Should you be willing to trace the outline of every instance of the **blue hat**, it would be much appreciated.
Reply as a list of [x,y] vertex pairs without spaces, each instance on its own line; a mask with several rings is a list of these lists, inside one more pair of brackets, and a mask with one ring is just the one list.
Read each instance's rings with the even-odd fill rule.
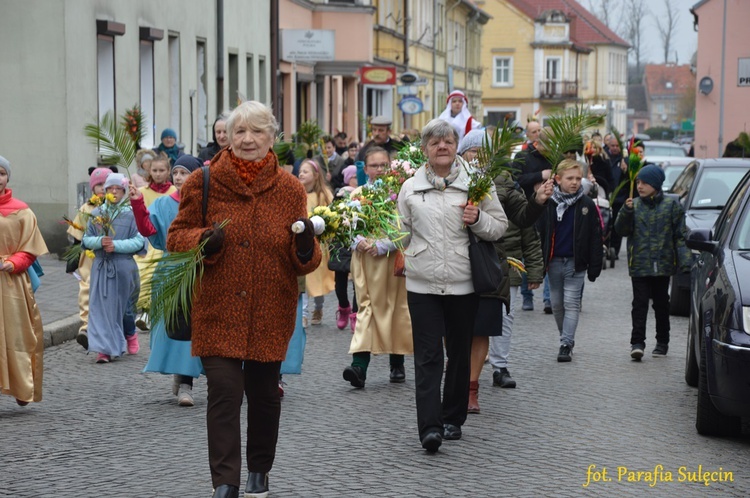
[[188,173],[191,173],[203,165],[199,159],[191,155],[187,154],[183,154],[182,156],[178,157],[171,169],[173,171],[177,168],[182,168],[188,171]]
[[177,139],[177,135],[175,131],[170,128],[166,128],[162,131],[161,136],[161,140],[162,140],[167,137],[171,137]]
[[10,180],[11,172],[11,166],[8,160],[2,156],[0,156],[0,167],[4,169],[5,170],[7,174],[8,180]]
[[665,180],[665,174],[661,168],[653,164],[649,164],[642,167],[638,173],[636,178],[649,185],[658,191],[660,191],[663,183]]

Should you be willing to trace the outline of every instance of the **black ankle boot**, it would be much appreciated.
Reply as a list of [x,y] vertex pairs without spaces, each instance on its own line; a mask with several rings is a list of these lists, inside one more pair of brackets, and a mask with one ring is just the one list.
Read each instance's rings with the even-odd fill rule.
[[250,472],[248,476],[244,497],[247,498],[264,498],[268,496],[268,473]]
[[214,491],[212,498],[239,498],[239,488],[231,485],[224,484],[217,487]]

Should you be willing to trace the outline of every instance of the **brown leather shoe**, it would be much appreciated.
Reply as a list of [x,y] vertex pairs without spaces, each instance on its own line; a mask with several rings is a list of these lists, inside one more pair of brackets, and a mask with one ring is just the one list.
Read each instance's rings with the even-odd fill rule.
[[478,401],[478,381],[471,381],[469,388],[469,399],[467,413],[480,413],[480,409]]

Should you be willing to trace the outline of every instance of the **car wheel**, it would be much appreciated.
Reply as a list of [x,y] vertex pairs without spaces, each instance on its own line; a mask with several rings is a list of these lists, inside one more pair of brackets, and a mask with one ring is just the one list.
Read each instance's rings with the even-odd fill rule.
[[685,380],[688,385],[692,387],[697,387],[699,384],[699,370],[695,350],[693,325],[692,327],[693,320],[690,320],[687,338],[687,346],[685,368]]
[[675,283],[675,277],[670,278],[670,315],[677,316],[689,316],[689,292],[687,291],[678,289]]
[[701,343],[698,395],[696,425],[697,432],[702,435],[717,436],[733,436],[741,433],[741,418],[728,416],[718,411],[711,400],[708,390],[706,358],[707,353],[704,339],[700,339]]

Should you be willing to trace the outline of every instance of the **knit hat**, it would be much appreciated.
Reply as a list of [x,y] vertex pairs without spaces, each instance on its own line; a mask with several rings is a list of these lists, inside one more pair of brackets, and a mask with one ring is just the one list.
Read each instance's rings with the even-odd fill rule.
[[112,186],[116,186],[122,188],[127,191],[129,186],[129,181],[123,174],[115,173],[111,173],[107,178],[104,184],[105,190]]
[[96,168],[91,172],[89,181],[91,190],[93,191],[96,185],[104,184],[109,176],[113,172],[108,168]]
[[173,129],[169,128],[165,128],[162,132],[161,136],[161,140],[162,140],[167,137],[171,137],[177,139],[177,135],[175,131]]
[[6,171],[8,178],[9,181],[10,179],[11,173],[11,169],[10,164],[8,160],[2,156],[0,156],[0,167],[1,167]]
[[658,191],[660,191],[663,183],[665,180],[665,174],[661,168],[653,164],[649,164],[642,167],[637,175],[637,179],[648,184]]
[[345,168],[342,170],[344,182],[345,185],[349,185],[350,180],[357,175],[357,167],[354,165],[350,165]]
[[476,147],[482,147],[484,139],[486,133],[484,129],[475,129],[470,131],[464,136],[459,145],[458,154],[461,155],[469,149]]
[[184,154],[177,159],[171,169],[173,171],[177,168],[185,169],[189,173],[191,173],[202,166],[203,164],[199,159],[193,156],[188,154]]

